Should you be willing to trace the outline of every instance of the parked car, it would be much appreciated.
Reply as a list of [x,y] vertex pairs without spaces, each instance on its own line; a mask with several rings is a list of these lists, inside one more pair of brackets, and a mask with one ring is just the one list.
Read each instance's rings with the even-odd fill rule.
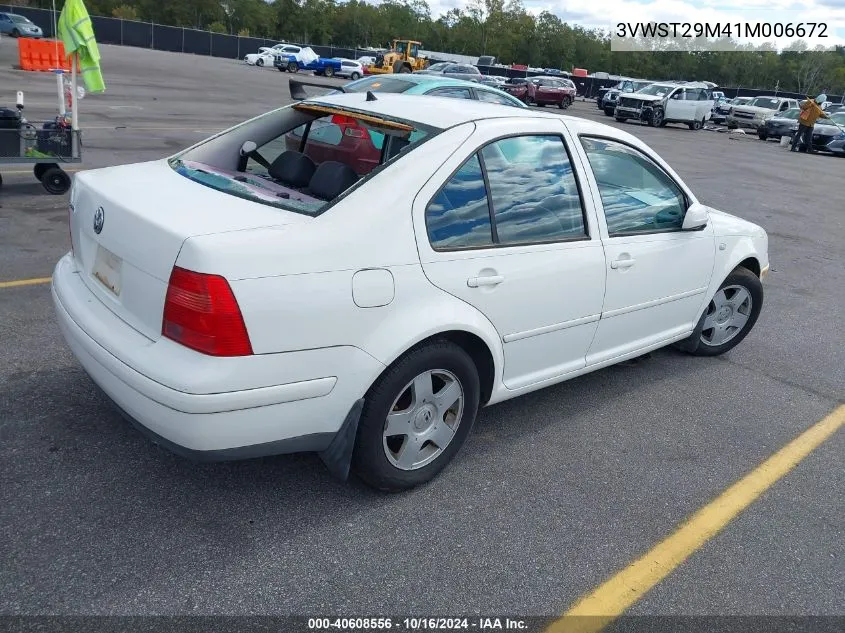
[[791,136],[793,128],[796,124],[801,111],[797,108],[792,108],[776,115],[766,120],[765,124],[758,129],[758,136],[762,141],[771,138],[779,140],[783,136]]
[[[760,314],[769,262],[767,233],[755,224],[703,205],[670,165],[636,136],[591,121],[487,104],[379,93],[374,101],[363,94],[339,94],[298,102],[244,122],[167,159],[82,171],[74,179],[69,208],[70,250],[55,266],[51,288],[58,326],[79,363],[123,415],[162,446],[197,460],[237,459],[289,452],[317,451],[332,473],[344,480],[351,471],[375,488],[397,491],[431,480],[456,456],[470,433],[480,409],[673,344],[701,357],[730,351],[750,333]],[[302,152],[284,149],[286,135],[301,129],[306,151],[312,129],[336,117],[357,129],[378,129],[384,146],[378,167],[361,176],[340,158],[317,163]]]
[[341,67],[335,74],[339,77],[355,80],[359,79],[364,76],[364,67],[359,61],[342,58],[335,58],[341,62]]
[[621,94],[636,92],[649,85],[654,82],[646,80],[626,80],[620,84],[622,88],[612,88],[605,91],[601,103],[601,108],[607,116],[613,116],[615,109],[618,96]]
[[502,88],[505,84],[507,82],[507,78],[505,77],[494,75],[483,75],[481,79],[478,80],[478,83],[489,86],[493,87]]
[[776,96],[760,96],[754,98],[746,104],[733,106],[726,118],[726,123],[729,128],[751,129],[755,131],[765,126],[766,121],[777,114],[782,113],[792,108],[798,108],[799,103],[796,99]]
[[576,88],[573,82],[568,79],[561,77],[536,76],[528,80],[535,85],[535,89],[529,103],[539,105],[537,106],[556,105],[561,109],[567,109],[572,103],[576,95]]
[[274,54],[273,64],[279,71],[297,72],[302,67],[312,63],[321,58],[309,47],[302,47],[291,45]]
[[[840,156],[845,156],[845,112],[839,112],[831,115],[829,119],[818,119],[813,129],[812,140],[813,150],[830,153]],[[791,135],[796,134],[798,129],[798,121],[792,123]],[[799,144],[799,150],[806,150],[803,144]]]
[[[597,92],[596,101],[598,109],[602,110],[604,109],[603,100],[608,91],[629,92],[636,92],[632,89],[633,85],[633,82],[639,82],[644,80],[625,78],[620,78],[618,82],[612,85],[599,87]],[[595,76],[597,79],[602,78],[598,72]],[[646,82],[650,84],[654,82]]]
[[845,104],[837,104],[829,103],[826,108],[823,109],[829,114],[845,111]]
[[478,81],[482,76],[477,67],[467,64],[461,64],[449,62],[441,62],[430,65],[427,69],[416,71],[413,74],[433,75],[472,81]]
[[411,95],[422,95],[475,100],[523,108],[525,104],[517,98],[501,90],[475,82],[415,73],[411,74],[370,76],[344,85],[343,90],[347,92],[399,93]]
[[13,37],[21,37],[39,39],[43,37],[43,33],[42,29],[25,16],[13,13],[3,12],[0,15],[0,33],[9,35]]
[[274,59],[278,55],[297,55],[302,49],[302,47],[289,44],[277,44],[271,47],[260,47],[258,53],[252,53],[245,55],[244,60],[246,64],[258,66],[273,66]]
[[634,93],[619,96],[614,114],[617,121],[622,122],[631,119],[647,122],[651,126],[663,126],[669,123],[683,123],[693,130],[700,130],[712,114],[713,103],[709,87],[702,83],[654,83]]
[[713,113],[711,117],[714,123],[722,124],[726,122],[727,116],[731,111],[734,106],[749,104],[753,97],[737,97],[730,100],[722,100],[718,103],[714,103]]
[[522,101],[523,103],[528,104],[533,102],[536,90],[536,85],[527,78],[516,77],[508,79],[502,87],[504,91]]

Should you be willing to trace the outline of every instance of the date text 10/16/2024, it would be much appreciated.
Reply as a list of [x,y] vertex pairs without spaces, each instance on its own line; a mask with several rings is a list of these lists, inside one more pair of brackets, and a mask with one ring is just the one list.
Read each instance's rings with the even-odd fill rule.
[[413,631],[437,631],[460,630],[487,631],[509,630],[518,631],[525,631],[529,628],[526,620],[507,618],[490,617],[460,618],[431,618],[419,617],[417,618],[309,618],[307,624],[309,631],[376,631],[380,630]]

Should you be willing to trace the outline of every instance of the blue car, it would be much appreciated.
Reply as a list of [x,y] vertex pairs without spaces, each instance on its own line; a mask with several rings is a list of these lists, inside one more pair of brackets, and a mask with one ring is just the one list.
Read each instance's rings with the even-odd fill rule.
[[490,86],[471,81],[445,78],[435,75],[429,75],[413,73],[396,75],[384,74],[366,77],[343,85],[343,92],[378,92],[401,93],[411,95],[425,95],[458,98],[483,101],[523,108],[527,107],[521,100],[500,90]]
[[43,32],[41,28],[36,25],[30,20],[24,16],[17,14],[4,12],[0,14],[0,33],[11,35],[12,37],[43,38]]

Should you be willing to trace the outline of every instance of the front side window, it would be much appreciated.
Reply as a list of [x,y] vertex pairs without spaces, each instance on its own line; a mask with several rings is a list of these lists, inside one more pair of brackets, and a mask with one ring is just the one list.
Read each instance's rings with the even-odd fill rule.
[[434,198],[426,210],[426,223],[431,244],[436,249],[474,248],[497,245],[505,246],[584,239],[587,235],[579,189],[563,140],[558,136],[532,136],[511,137],[491,143],[472,156]]
[[610,237],[631,234],[663,232],[681,229],[686,209],[686,198],[678,185],[655,163],[640,151],[621,143],[604,139],[583,137],[582,142],[599,189]]

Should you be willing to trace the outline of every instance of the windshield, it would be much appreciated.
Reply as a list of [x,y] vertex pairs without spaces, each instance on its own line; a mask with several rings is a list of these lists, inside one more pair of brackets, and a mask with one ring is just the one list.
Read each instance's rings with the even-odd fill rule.
[[32,22],[27,18],[23,16],[14,14],[10,14],[9,16],[12,20],[14,22],[18,24],[32,24]]
[[415,82],[389,77],[374,76],[355,81],[345,85],[344,90],[351,92],[363,92],[370,91],[376,93],[403,93],[409,89],[417,85]]
[[826,125],[838,125],[840,126],[845,125],[845,112],[840,112],[832,115],[831,114],[829,119],[820,118],[817,122]]
[[674,87],[663,85],[657,84],[653,84],[638,91],[639,94],[658,96],[662,97],[669,93]]
[[[432,130],[404,122],[387,120],[372,114],[360,114],[322,105],[299,104],[269,114],[247,123],[208,141],[222,145],[229,133],[236,137],[224,150],[218,149],[216,155],[203,149],[203,143],[169,160],[169,164],[179,174],[195,182],[230,195],[286,210],[311,216],[318,215],[345,192],[367,177],[381,166],[426,138]],[[250,133],[250,128],[254,128],[256,148],[245,157],[240,157],[241,138]],[[267,130],[266,117],[280,117],[276,129]],[[303,123],[303,115],[311,117]]]
[[796,108],[792,108],[785,111],[777,116],[777,118],[789,119],[794,120],[798,119],[800,112],[800,110]]
[[758,98],[753,99],[749,105],[751,107],[756,107],[768,109],[775,110],[780,106],[780,100],[773,98],[758,97]]
[[733,105],[745,105],[752,99],[743,97],[741,98],[734,98],[730,103]]

